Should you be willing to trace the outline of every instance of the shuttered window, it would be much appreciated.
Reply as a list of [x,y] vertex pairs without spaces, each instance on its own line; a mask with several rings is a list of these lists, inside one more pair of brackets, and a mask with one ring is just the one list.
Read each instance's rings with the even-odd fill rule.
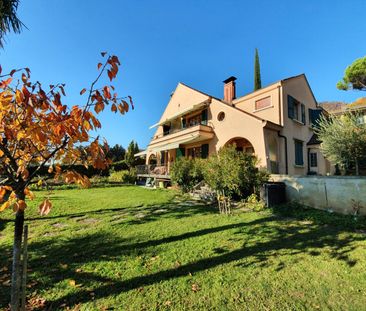
[[303,142],[299,140],[295,140],[295,165],[303,166],[304,165],[303,152]]
[[288,117],[291,119],[295,120],[304,124],[305,126],[306,122],[306,119],[305,104],[300,103],[299,101],[290,95],[288,95],[288,101],[287,99],[288,105]]
[[319,120],[322,114],[322,110],[320,109],[309,109],[309,122],[312,127],[317,127],[318,123]]

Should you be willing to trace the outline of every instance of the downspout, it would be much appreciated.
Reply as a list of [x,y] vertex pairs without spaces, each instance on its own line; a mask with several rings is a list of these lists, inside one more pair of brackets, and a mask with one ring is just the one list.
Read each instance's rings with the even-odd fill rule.
[[306,174],[310,175],[310,148],[307,148],[307,165],[308,171],[307,169],[308,173]]
[[288,156],[287,141],[287,137],[283,135],[280,134],[280,131],[276,132],[278,133],[278,137],[282,138],[284,139],[285,147],[285,170],[287,176],[288,174]]

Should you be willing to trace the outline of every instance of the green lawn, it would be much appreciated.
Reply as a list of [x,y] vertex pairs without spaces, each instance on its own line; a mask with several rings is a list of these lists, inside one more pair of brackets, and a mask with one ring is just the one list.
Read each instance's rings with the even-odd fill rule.
[[[231,216],[219,215],[214,208],[185,201],[181,202],[173,191],[144,189],[132,186],[79,190],[58,190],[52,196],[54,207],[50,215],[43,217],[37,215],[36,208],[30,207],[27,211],[30,235],[29,246],[29,286],[28,293],[33,305],[41,304],[40,298],[45,299],[48,310],[186,310],[366,310],[366,244],[364,231],[357,231],[334,225],[321,225],[314,222],[276,216],[269,211],[259,212],[237,212]],[[6,267],[10,269],[12,230],[12,215],[10,211],[0,215],[0,309],[7,306],[9,292]],[[44,193],[36,192],[39,201]]]

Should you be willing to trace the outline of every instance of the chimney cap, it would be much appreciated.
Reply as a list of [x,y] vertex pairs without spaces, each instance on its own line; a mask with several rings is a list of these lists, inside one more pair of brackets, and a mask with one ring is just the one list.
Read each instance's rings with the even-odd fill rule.
[[225,84],[230,82],[233,81],[237,80],[237,78],[233,76],[231,76],[222,82],[224,83],[225,83]]

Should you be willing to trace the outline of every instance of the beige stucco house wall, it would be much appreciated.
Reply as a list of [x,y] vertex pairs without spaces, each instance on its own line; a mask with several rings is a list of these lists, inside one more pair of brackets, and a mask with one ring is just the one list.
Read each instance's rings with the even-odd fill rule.
[[256,91],[235,99],[235,78],[231,77],[224,81],[224,99],[216,98],[183,84],[179,83],[158,123],[152,126],[157,129],[146,151],[146,164],[155,164],[166,167],[162,173],[167,173],[171,165],[178,156],[194,157],[199,156],[206,157],[211,155],[227,144],[235,143],[238,150],[255,154],[260,159],[259,166],[267,169],[272,173],[295,175],[317,174],[321,175],[332,174],[332,169],[329,163],[323,156],[319,150],[319,144],[314,137],[314,133],[310,119],[310,109],[315,110],[320,109],[304,74],[282,80]]

